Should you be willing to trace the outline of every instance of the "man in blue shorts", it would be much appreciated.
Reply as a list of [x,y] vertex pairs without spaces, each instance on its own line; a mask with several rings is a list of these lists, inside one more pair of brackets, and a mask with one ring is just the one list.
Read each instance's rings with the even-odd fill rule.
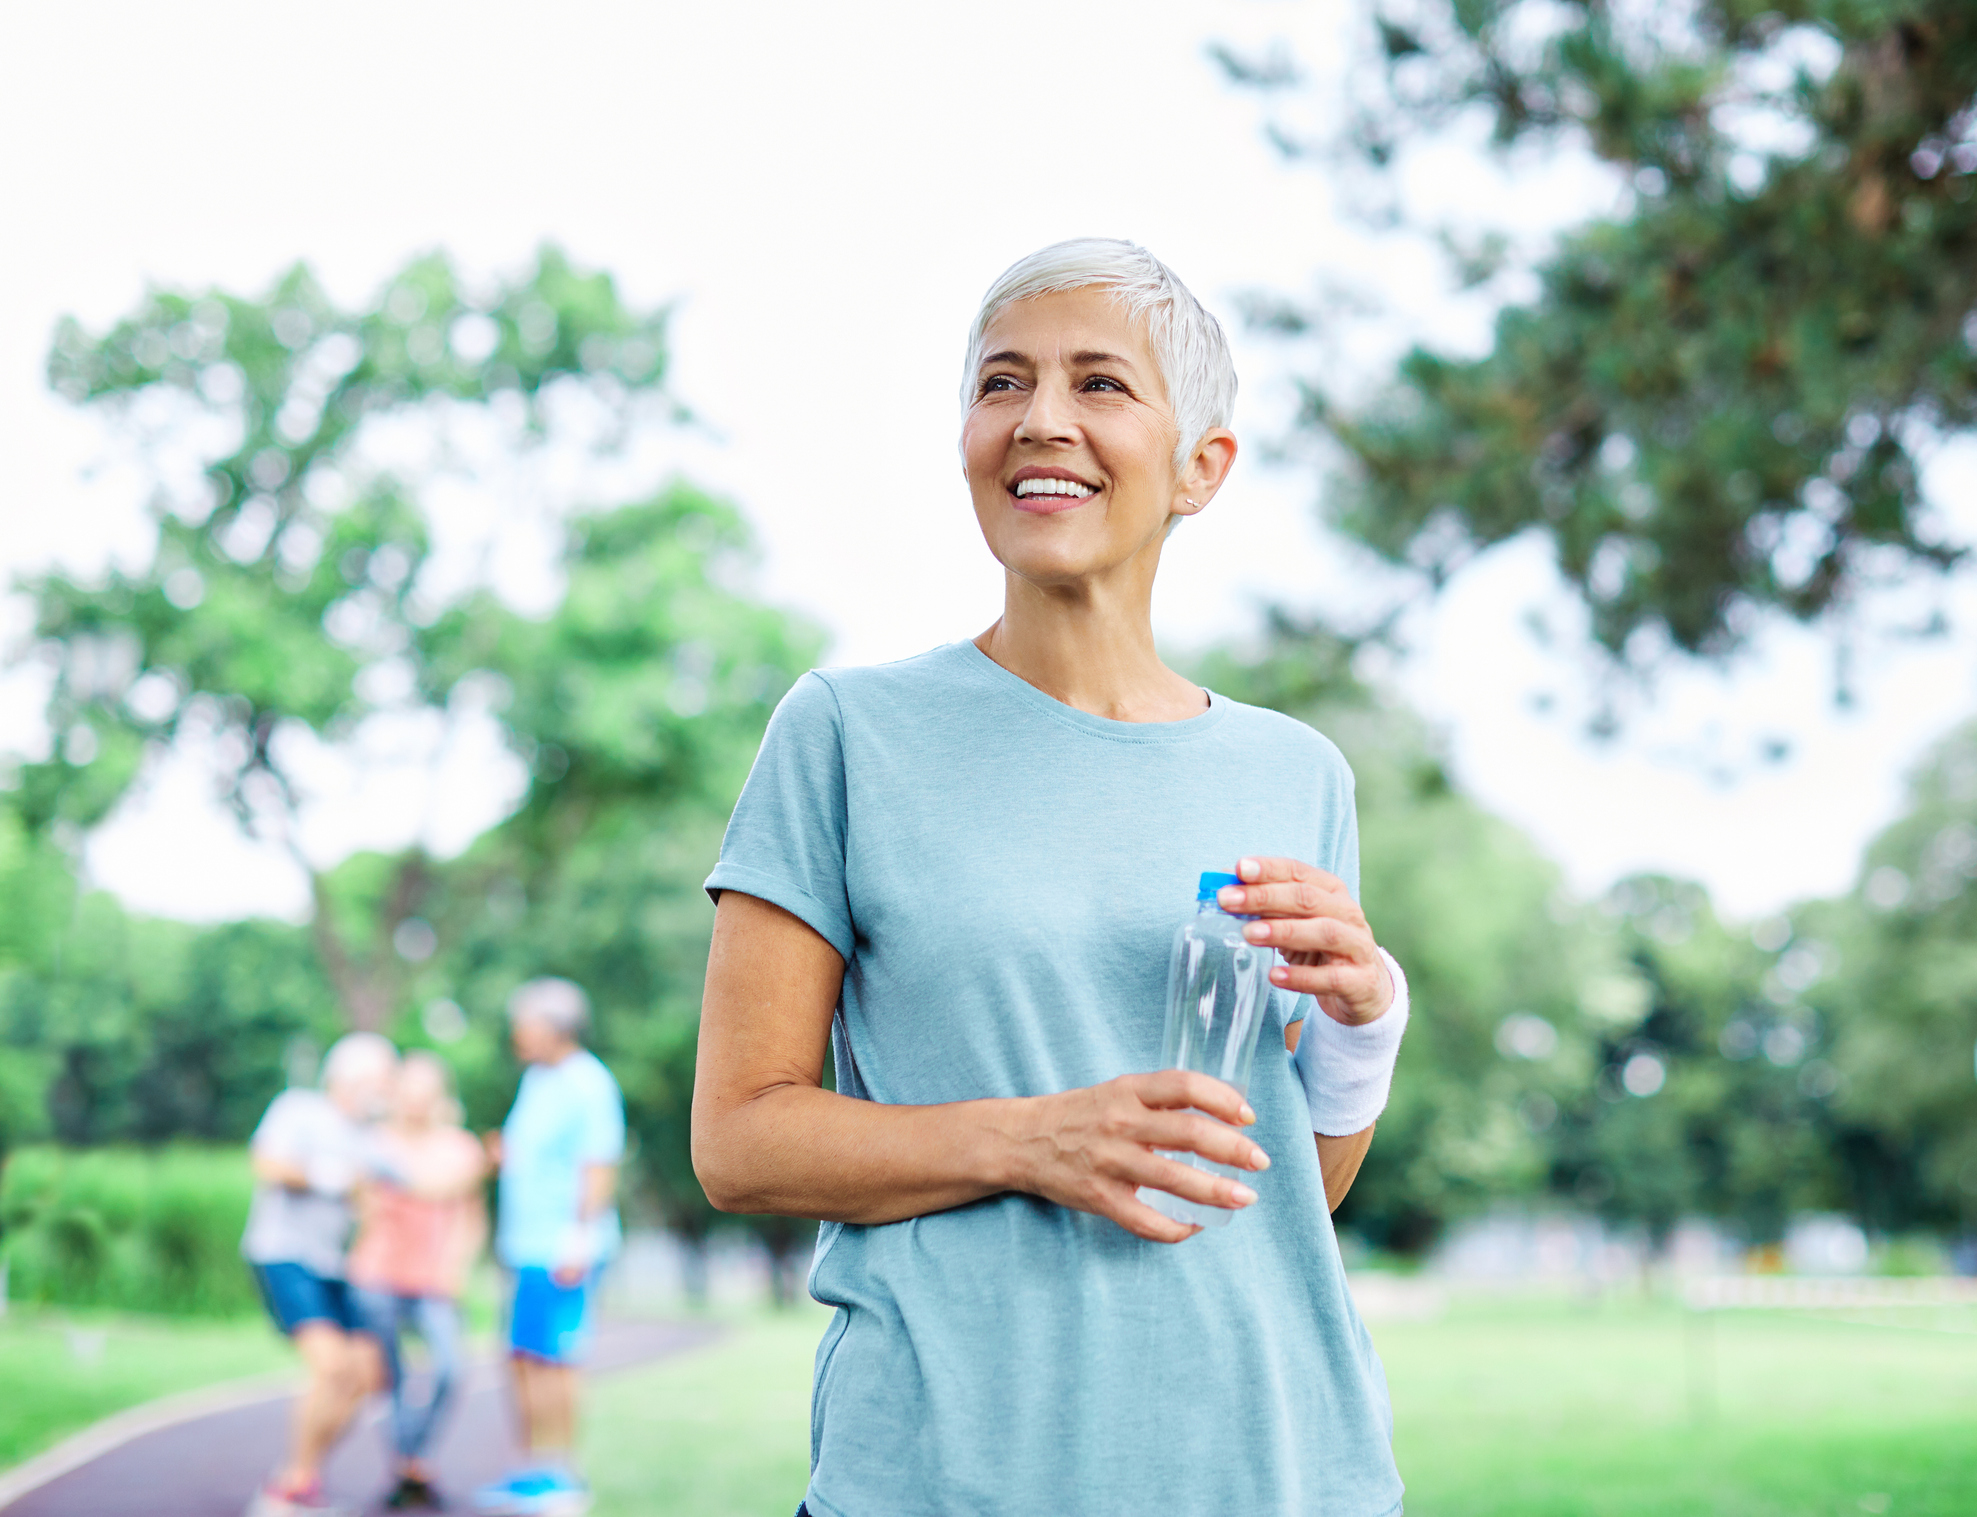
[[294,1405],[288,1459],[247,1508],[249,1517],[318,1517],[341,1510],[326,1504],[321,1487],[321,1465],[365,1397],[383,1383],[378,1342],[364,1331],[344,1275],[344,1256],[353,1222],[351,1195],[369,1173],[373,1157],[368,1125],[382,1110],[397,1059],[391,1043],[375,1033],[353,1033],[335,1043],[324,1062],[322,1089],[290,1088],[272,1102],[250,1140],[250,1159],[256,1184],[242,1247],[271,1318],[298,1349],[308,1373],[304,1388]]
[[613,1200],[626,1136],[621,1092],[609,1071],[578,1042],[590,1009],[584,991],[565,979],[541,978],[521,986],[508,1005],[513,1047],[527,1068],[498,1142],[499,1181],[496,1255],[512,1274],[509,1334],[515,1400],[526,1454],[524,1469],[477,1494],[477,1506],[486,1517],[576,1517],[590,1508],[590,1494],[574,1467],[580,1366],[586,1349],[598,1270],[615,1252],[621,1235]]

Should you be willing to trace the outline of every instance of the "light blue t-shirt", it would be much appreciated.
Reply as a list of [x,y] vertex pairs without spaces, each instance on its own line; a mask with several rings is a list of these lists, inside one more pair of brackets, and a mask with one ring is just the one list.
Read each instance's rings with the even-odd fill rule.
[[[502,1129],[496,1256],[511,1268],[555,1266],[568,1227],[579,1215],[583,1169],[590,1165],[619,1163],[624,1152],[625,1122],[619,1086],[604,1065],[588,1051],[578,1050],[554,1065],[532,1065],[525,1070],[514,1103]],[[619,1223],[614,1209],[600,1219],[605,1246],[599,1257],[615,1250]]]
[[[1290,718],[1216,697],[1201,717],[1162,725],[1112,722],[1060,704],[961,642],[897,664],[808,674],[780,704],[730,824],[709,891],[740,890],[788,909],[830,941],[847,964],[832,1035],[838,1090],[858,1098],[912,1104],[1052,1093],[1159,1066],[1170,939],[1192,912],[1198,875],[1262,853],[1310,860],[1358,886],[1351,771],[1331,742]],[[1141,1241],[1108,1220],[1014,1193],[893,1225],[823,1225],[811,1274],[812,1295],[837,1309],[816,1355],[808,1506],[815,1517],[1143,1517],[1147,1513],[1386,1517],[1401,1501],[1383,1371],[1348,1293],[1324,1195],[1305,1098],[1281,1039],[1299,1003],[1276,993],[1249,1094],[1272,1168],[1249,1180],[1261,1198],[1230,1223],[1175,1246]]]

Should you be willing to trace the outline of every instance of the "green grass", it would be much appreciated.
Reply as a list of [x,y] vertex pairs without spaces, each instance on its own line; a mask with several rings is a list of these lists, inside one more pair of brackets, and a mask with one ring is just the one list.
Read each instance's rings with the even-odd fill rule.
[[[1372,1324],[1391,1382],[1409,1517],[1929,1517],[1967,1517],[1977,1506],[1977,1338],[1773,1315],[1725,1315],[1701,1338],[1679,1310],[1630,1302],[1597,1307],[1529,1301],[1460,1304],[1437,1322]],[[807,1311],[744,1319],[724,1341],[673,1361],[600,1381],[594,1390],[588,1444],[603,1517],[789,1517],[806,1483],[809,1367],[826,1316]]]
[[1634,1304],[1597,1308],[1534,1304],[1459,1307],[1440,1322],[1373,1324],[1394,1396],[1397,1459],[1408,1485],[1408,1517],[1780,1517],[1886,1512],[1905,1517],[1964,1517],[1977,1507],[1977,1342],[1969,1336],[1865,1326],[1772,1314],[1725,1314],[1701,1328],[1674,1308]]
[[156,1397],[293,1366],[287,1346],[260,1317],[207,1321],[41,1311],[17,1306],[0,1321],[0,1469],[15,1464],[98,1419]]
[[640,1370],[600,1378],[589,1391],[585,1433],[587,1473],[598,1496],[597,1517],[790,1517],[803,1494],[808,1478],[810,1377],[814,1353],[830,1314],[808,1305],[801,1310],[753,1315],[737,1321],[728,1336],[709,1346]]

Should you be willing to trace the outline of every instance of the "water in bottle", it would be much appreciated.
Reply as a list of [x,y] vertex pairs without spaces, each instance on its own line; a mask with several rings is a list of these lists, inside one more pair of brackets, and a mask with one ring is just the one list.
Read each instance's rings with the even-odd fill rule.
[[[1247,943],[1242,930],[1249,918],[1225,912],[1216,901],[1219,889],[1243,883],[1235,874],[1208,872],[1200,875],[1196,914],[1177,930],[1170,962],[1162,1067],[1197,1071],[1220,1079],[1246,1096],[1261,1024],[1265,1021],[1275,950]],[[1235,1213],[1227,1208],[1198,1204],[1143,1186],[1137,1198],[1170,1219],[1210,1227],[1226,1225]],[[1188,1152],[1161,1152],[1165,1156],[1212,1174],[1248,1181],[1248,1174]]]

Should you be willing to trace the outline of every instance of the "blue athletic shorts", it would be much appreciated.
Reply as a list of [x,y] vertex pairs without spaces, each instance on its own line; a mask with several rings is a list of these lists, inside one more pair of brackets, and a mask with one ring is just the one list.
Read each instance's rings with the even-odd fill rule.
[[286,1262],[249,1265],[268,1313],[282,1334],[291,1336],[303,1324],[316,1321],[326,1322],[346,1332],[369,1330],[345,1280],[320,1276],[299,1263]]
[[580,1363],[587,1350],[590,1336],[590,1300],[597,1276],[594,1272],[572,1286],[558,1285],[547,1268],[529,1266],[515,1269],[510,1304],[509,1339],[512,1353],[554,1364]]

